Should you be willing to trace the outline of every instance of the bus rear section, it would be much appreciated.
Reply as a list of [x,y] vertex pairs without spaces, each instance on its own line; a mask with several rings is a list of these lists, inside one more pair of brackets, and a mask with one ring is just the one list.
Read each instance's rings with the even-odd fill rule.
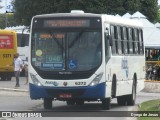
[[14,66],[13,64],[14,54],[17,53],[17,37],[15,32],[11,30],[0,30],[0,74],[1,80],[11,80],[11,78],[14,74],[13,75],[14,71]]

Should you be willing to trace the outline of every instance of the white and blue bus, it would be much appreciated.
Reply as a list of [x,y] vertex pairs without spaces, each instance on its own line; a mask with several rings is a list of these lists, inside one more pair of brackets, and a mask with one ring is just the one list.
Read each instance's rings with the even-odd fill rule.
[[31,99],[43,99],[45,109],[52,109],[52,100],[66,101],[67,105],[82,105],[86,101],[102,101],[102,109],[110,109],[111,103],[110,104],[112,98],[117,98],[118,105],[135,105],[136,93],[144,88],[145,68],[145,61],[143,39],[143,26],[141,22],[133,20],[121,18],[109,15],[85,13],[82,11],[73,11],[70,13],[62,13],[41,15],[33,16],[31,24],[31,29],[29,46],[30,51],[29,56],[29,81],[30,95]]

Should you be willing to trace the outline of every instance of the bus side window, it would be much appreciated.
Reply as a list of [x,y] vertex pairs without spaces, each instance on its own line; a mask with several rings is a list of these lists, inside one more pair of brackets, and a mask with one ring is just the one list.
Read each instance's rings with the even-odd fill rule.
[[19,34],[17,34],[17,46],[20,47],[21,45],[21,35]]
[[25,37],[20,33],[18,33],[17,36],[17,43],[18,45],[16,46],[20,47],[24,47],[25,45],[25,38],[24,40]]
[[140,54],[144,54],[143,39],[143,34],[142,30],[139,30],[139,36],[140,48]]
[[135,29],[135,46],[134,44],[135,48],[135,54],[139,54],[139,44],[138,33],[138,29]]
[[118,25],[117,27],[118,37],[117,41],[118,45],[118,54],[122,54],[122,46],[123,44],[121,38],[121,29]]
[[24,36],[25,46],[29,46],[29,34],[24,34]]
[[122,54],[126,53],[124,52],[125,50],[125,46],[124,43],[125,45],[124,38],[124,32],[123,27],[120,27],[120,34],[121,46],[122,50],[121,48],[122,52]]
[[21,47],[24,47],[25,45],[25,35],[23,33],[21,36]]
[[129,41],[129,30],[130,29],[126,28],[126,35],[127,47],[127,54],[130,54],[130,50]]
[[124,47],[123,45],[124,49],[124,54],[128,54],[128,48],[127,43],[128,45],[127,38],[127,32],[126,27],[123,27],[123,33],[124,39],[123,43]]
[[129,28],[129,42],[128,40],[129,44],[129,50],[130,54],[133,54],[133,41],[132,43],[133,39],[132,32],[132,28]]
[[113,39],[115,43],[115,46],[116,54],[118,54],[118,46],[119,48],[118,43],[118,27],[116,26],[114,26],[114,39]]
[[133,28],[131,28],[132,41],[132,44],[133,54],[135,54],[135,29]]
[[117,52],[116,47],[117,49],[116,44],[116,39],[115,41],[116,34],[114,28],[115,30],[115,26],[111,25],[110,27],[111,35],[112,39],[113,37],[112,41],[113,39],[113,44],[111,48],[112,48],[112,53],[114,56]]

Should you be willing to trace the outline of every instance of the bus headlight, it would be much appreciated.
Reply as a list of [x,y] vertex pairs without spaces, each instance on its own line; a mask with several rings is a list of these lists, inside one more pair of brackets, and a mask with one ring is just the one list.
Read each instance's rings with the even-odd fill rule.
[[101,73],[97,75],[89,85],[92,86],[94,86],[98,84],[101,79],[103,75],[103,73]]
[[31,73],[30,74],[31,78],[34,84],[38,86],[42,86],[42,85],[36,77],[37,76]]

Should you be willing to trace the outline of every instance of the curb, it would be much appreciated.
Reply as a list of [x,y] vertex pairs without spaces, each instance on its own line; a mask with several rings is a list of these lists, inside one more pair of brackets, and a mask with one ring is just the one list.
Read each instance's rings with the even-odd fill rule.
[[0,88],[0,90],[9,91],[24,92],[29,92],[29,90],[24,89],[20,89],[16,88],[18,89],[14,88],[15,89],[11,88]]
[[159,93],[160,91],[160,81],[145,81],[145,86],[143,90],[141,91],[145,92],[154,93]]
[[149,82],[156,83],[160,83],[160,81],[154,80],[146,80],[143,82]]

